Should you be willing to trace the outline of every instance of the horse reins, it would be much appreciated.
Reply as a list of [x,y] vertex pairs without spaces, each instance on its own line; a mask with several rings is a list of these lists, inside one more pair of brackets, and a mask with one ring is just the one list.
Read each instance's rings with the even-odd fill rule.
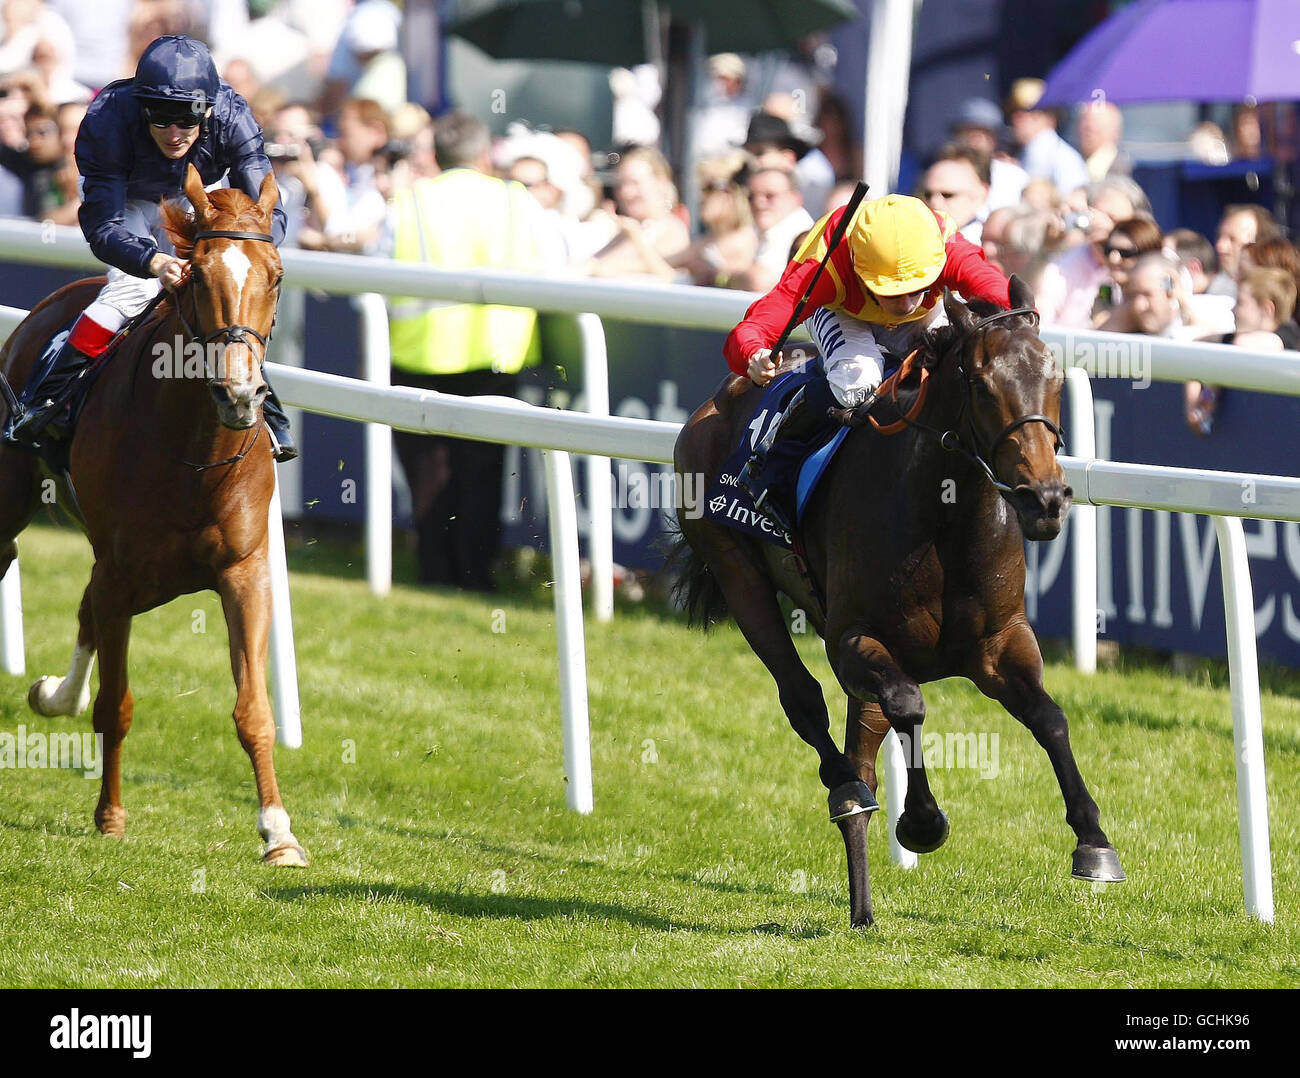
[[[957,367],[963,391],[961,414],[953,429],[942,430],[912,419],[899,411],[902,422],[936,438],[944,449],[961,454],[981,469],[998,492],[1005,496],[1013,495],[1014,490],[995,476],[988,458],[993,458],[1003,441],[1024,425],[1037,422],[1046,425],[1054,435],[1056,452],[1064,447],[1064,431],[1058,423],[1042,413],[1030,413],[1012,420],[993,440],[987,452],[981,451],[979,437],[974,426],[971,398],[972,389],[970,376],[959,358]],[[972,338],[995,322],[1018,316],[1030,316],[1037,324],[1038,314],[1031,306],[998,311],[979,320],[969,333]],[[964,422],[968,429],[974,450],[967,447],[956,428]],[[957,348],[964,344],[964,339],[958,337],[950,347]]]
[[[176,305],[176,311],[190,339],[204,347],[217,340],[226,345],[239,343],[248,346],[246,336],[251,336],[262,345],[261,363],[265,361],[270,339],[274,329],[274,317],[271,332],[264,336],[252,327],[238,324],[221,327],[206,335],[199,334],[184,315],[179,294]],[[196,245],[202,240],[220,238],[274,243],[274,237],[268,233],[232,230],[204,230],[196,233],[192,242]],[[198,471],[202,471],[238,463],[243,460],[259,438],[263,424],[259,423],[236,455],[219,461],[202,464],[184,461],[186,465]],[[197,301],[194,300],[195,320],[198,321]],[[190,276],[188,270],[182,284],[189,282]]]

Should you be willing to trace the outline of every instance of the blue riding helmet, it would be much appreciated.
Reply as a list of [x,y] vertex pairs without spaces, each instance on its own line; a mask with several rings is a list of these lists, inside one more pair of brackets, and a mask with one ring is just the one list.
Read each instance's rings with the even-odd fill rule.
[[158,38],[149,44],[139,60],[133,82],[135,95],[144,107],[177,112],[188,112],[201,118],[217,97],[220,82],[216,67],[207,48],[203,43],[182,35],[172,35]]

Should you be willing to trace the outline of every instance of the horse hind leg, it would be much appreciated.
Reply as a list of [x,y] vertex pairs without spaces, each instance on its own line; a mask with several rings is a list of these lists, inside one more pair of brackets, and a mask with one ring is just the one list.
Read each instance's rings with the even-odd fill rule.
[[45,675],[31,685],[28,695],[28,703],[33,711],[45,717],[76,716],[84,712],[90,701],[90,678],[95,659],[94,623],[91,590],[88,585],[82,599],[78,616],[79,625],[77,638],[67,675],[63,678],[56,675]]
[[781,706],[795,732],[819,754],[819,777],[829,792],[832,819],[858,811],[874,811],[875,804],[859,805],[858,794],[869,798],[869,792],[862,786],[849,759],[838,749],[829,733],[829,718],[821,686],[802,662],[792,640],[770,582],[730,543],[711,552],[708,560],[732,614],[746,641],[776,682]]
[[[925,717],[925,704],[919,685],[899,668],[886,646],[855,626],[842,633],[833,650],[828,644],[828,654],[842,686],[849,696],[862,700],[876,699],[890,727],[897,732],[905,750],[908,785],[903,811],[897,823],[896,833],[901,846],[917,854],[931,852],[944,845],[949,833],[949,821],[938,805],[930,788],[922,754],[919,750],[920,729]],[[874,780],[874,753],[872,775]]]
[[[39,466],[35,457],[0,444],[0,580],[4,577],[18,554],[16,539],[31,521],[39,506]],[[0,426],[4,423],[3,412],[0,412]]]
[[[876,763],[879,747],[890,727],[878,704],[866,702],[849,697],[846,723],[845,752],[874,799],[877,788]],[[858,812],[837,820],[845,843],[850,889],[851,927],[870,927],[874,922],[871,896],[867,836],[870,813]]]

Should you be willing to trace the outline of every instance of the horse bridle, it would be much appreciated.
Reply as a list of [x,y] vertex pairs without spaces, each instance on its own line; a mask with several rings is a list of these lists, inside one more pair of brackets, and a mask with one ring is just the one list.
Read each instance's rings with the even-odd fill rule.
[[[265,362],[270,339],[274,330],[274,315],[271,329],[265,336],[250,326],[235,324],[221,327],[204,336],[198,333],[185,316],[178,296],[175,310],[190,339],[204,347],[206,368],[206,345],[218,340],[225,345],[240,343],[248,345],[246,336],[250,336],[260,343],[262,350],[261,362]],[[233,230],[205,230],[195,233],[192,243],[196,245],[202,240],[222,238],[274,243],[274,237],[268,233]],[[185,461],[187,465],[196,470],[201,471],[236,463],[243,460],[259,436],[262,424],[258,423],[250,438],[235,456],[219,461],[201,464]],[[205,384],[211,385],[216,376],[214,371],[205,378]],[[195,321],[198,321],[197,301],[193,300]],[[276,289],[278,293],[280,281],[276,280]]]
[[[943,431],[915,421],[908,421],[910,425],[936,437],[943,448],[963,455],[983,471],[995,489],[1004,496],[1011,496],[1015,491],[1010,486],[998,479],[991,465],[1002,442],[1017,430],[1029,423],[1042,423],[1052,431],[1055,440],[1054,451],[1059,452],[1064,446],[1064,432],[1062,427],[1043,413],[1030,413],[1012,420],[994,439],[986,452],[981,449],[979,435],[974,426],[972,397],[973,391],[972,377],[959,357],[957,364],[957,371],[963,391],[961,413],[954,427]],[[967,337],[972,338],[993,323],[1018,316],[1030,316],[1036,326],[1039,312],[1030,307],[1020,307],[998,311],[979,320],[968,333],[954,339],[949,348],[963,348]],[[956,429],[964,422],[974,449],[968,448]]]
[[[271,334],[263,335],[252,327],[238,324],[221,327],[206,335],[197,333],[181,311],[178,304],[177,309],[186,330],[192,339],[205,346],[218,338],[223,344],[248,343],[244,336],[251,335],[262,347],[262,358],[264,362]],[[231,230],[204,230],[196,233],[193,239],[194,244],[206,239],[224,238],[274,243],[274,237],[267,233]],[[195,317],[197,322],[197,306],[195,302]]]

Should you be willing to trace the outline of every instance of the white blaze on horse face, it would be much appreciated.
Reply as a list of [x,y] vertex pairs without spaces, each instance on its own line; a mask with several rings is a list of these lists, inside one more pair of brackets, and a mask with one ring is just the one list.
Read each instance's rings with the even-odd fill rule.
[[231,245],[222,250],[221,259],[231,274],[236,286],[236,310],[238,310],[242,295],[242,291],[247,279],[248,274],[251,269],[251,263],[247,256],[235,246]]

